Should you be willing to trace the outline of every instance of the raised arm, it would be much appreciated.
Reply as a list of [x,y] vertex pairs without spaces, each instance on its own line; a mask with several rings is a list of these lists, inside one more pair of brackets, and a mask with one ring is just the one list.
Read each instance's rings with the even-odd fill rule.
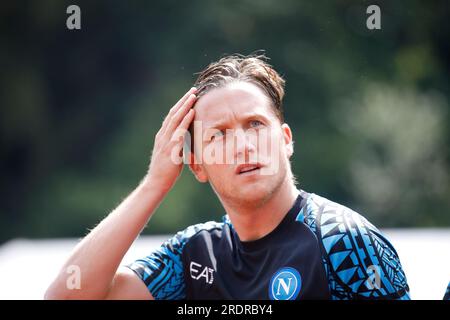
[[[166,195],[173,186],[181,172],[183,163],[173,161],[173,155],[182,153],[183,139],[172,139],[177,129],[187,130],[194,117],[195,88],[192,88],[171,108],[160,129],[156,135],[148,172],[142,181],[132,193],[76,246],[57,276],[45,293],[45,299],[152,299],[151,295],[142,281],[131,270],[124,268],[119,268],[122,259]],[[67,284],[73,274],[68,271],[79,270],[80,279],[79,288],[72,288]]]

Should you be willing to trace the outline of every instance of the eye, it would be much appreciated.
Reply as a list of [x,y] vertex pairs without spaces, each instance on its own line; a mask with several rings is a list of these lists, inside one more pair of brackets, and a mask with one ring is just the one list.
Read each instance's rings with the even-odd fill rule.
[[216,130],[212,136],[211,134],[210,141],[212,141],[223,136],[224,134],[223,130]]
[[253,127],[258,127],[264,124],[261,121],[257,120],[251,120],[250,123],[250,127],[255,128]]

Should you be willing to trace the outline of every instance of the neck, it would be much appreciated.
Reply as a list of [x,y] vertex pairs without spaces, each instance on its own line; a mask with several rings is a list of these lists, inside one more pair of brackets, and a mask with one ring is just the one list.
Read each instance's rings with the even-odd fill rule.
[[268,199],[258,206],[252,205],[241,205],[235,208],[231,205],[224,204],[224,207],[241,241],[253,241],[261,238],[273,231],[284,218],[293,205],[299,193],[294,184],[290,180],[284,182],[276,192]]

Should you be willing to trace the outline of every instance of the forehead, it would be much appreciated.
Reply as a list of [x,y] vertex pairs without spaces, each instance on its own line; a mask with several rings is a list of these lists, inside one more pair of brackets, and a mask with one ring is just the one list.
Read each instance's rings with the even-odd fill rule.
[[271,101],[263,91],[256,85],[246,82],[234,82],[222,87],[212,90],[200,97],[195,105],[196,112],[195,121],[202,121],[206,123],[221,121],[225,121],[231,117],[237,118],[241,115],[259,114],[271,119],[276,119],[275,113],[271,105]]

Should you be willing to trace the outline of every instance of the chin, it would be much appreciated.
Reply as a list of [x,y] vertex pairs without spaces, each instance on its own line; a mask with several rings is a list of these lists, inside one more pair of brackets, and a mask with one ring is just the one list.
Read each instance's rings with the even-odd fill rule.
[[253,203],[257,204],[258,203],[265,202],[273,193],[275,188],[269,183],[256,183],[254,184],[246,184],[239,186],[235,186],[232,192],[235,198],[240,202],[249,203]]
[[254,179],[250,178],[242,181],[233,181],[233,184],[229,183],[225,185],[222,183],[215,184],[210,180],[211,185],[216,194],[221,198],[232,203],[246,205],[253,204],[256,206],[263,204],[275,194],[279,190],[283,183],[284,179],[284,175],[274,175],[272,176],[265,176]]

